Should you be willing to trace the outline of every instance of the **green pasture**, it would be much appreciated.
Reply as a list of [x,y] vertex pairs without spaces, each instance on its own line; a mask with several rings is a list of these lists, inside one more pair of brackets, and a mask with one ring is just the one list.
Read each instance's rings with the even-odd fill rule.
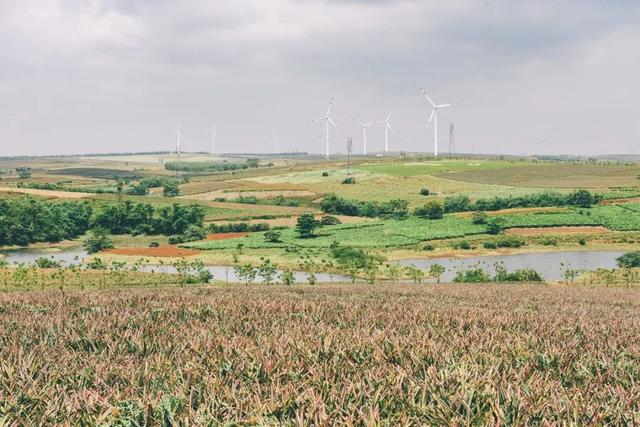
[[371,164],[365,164],[357,166],[359,170],[396,176],[412,176],[435,175],[442,173],[456,172],[461,171],[472,171],[489,170],[501,168],[505,168],[524,167],[532,164],[528,162],[516,161],[492,161],[470,160],[440,160],[438,161],[410,162],[402,162]]

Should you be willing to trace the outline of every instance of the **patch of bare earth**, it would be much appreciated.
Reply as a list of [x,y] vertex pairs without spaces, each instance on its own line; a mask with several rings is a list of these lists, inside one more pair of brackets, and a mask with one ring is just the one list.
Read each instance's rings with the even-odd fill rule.
[[86,197],[91,195],[90,193],[78,192],[63,191],[49,190],[38,189],[24,188],[0,187],[0,192],[18,193],[32,195],[47,198],[57,198],[74,199],[78,199]]
[[228,239],[239,238],[244,237],[248,235],[248,233],[242,232],[230,232],[226,233],[221,233],[209,234],[206,238],[206,240],[223,240]]
[[513,235],[535,235],[558,234],[580,234],[607,233],[611,230],[601,226],[563,226],[559,227],[544,227],[512,228],[505,231],[506,234]]

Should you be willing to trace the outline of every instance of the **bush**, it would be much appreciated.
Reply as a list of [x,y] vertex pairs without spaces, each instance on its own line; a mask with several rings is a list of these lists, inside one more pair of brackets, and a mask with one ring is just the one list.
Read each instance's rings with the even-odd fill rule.
[[522,239],[514,236],[510,236],[497,240],[495,243],[497,247],[502,248],[519,248],[525,245],[525,241]]
[[330,174],[326,171],[325,171],[323,172],[322,173],[322,177],[328,177],[329,175]]
[[469,250],[472,248],[469,242],[465,240],[461,240],[463,241],[456,242],[451,246],[455,249]]
[[497,249],[498,246],[497,246],[496,242],[492,241],[487,241],[483,243],[483,247],[487,249]]
[[485,212],[479,211],[477,211],[472,214],[472,223],[475,224],[485,224],[487,221],[488,216]]
[[233,200],[237,203],[250,204],[258,204],[259,201],[257,197],[253,195],[247,196],[240,195],[240,196]]
[[168,243],[173,245],[178,244],[185,243],[186,240],[184,235],[179,234],[177,235],[173,235],[168,237]]
[[587,242],[586,241],[584,238],[582,238],[578,241],[579,245],[584,246],[585,246]]
[[627,268],[640,267],[640,251],[632,251],[634,252],[629,252],[615,259],[619,268]]
[[421,188],[423,189],[420,189],[420,195],[425,196],[429,196],[430,192],[429,189],[425,188]]
[[490,219],[492,220],[487,221],[487,233],[492,235],[496,235],[501,234],[504,232],[504,225],[506,222],[505,218],[497,217],[495,218]]
[[166,181],[163,187],[163,196],[166,197],[175,197],[179,195],[179,191],[178,182],[176,181]]
[[154,241],[153,241],[149,243],[149,247],[151,248],[158,247],[160,246],[158,242]]
[[203,227],[196,225],[189,225],[185,231],[183,237],[184,235],[184,242],[188,242],[202,240],[206,238],[206,232]]
[[422,247],[423,251],[433,251],[435,250],[435,246],[431,244],[426,244],[423,248]]
[[439,219],[443,217],[444,212],[443,205],[439,201],[435,200],[429,200],[424,206],[416,208],[414,211],[414,215],[424,218],[431,219]]
[[542,237],[544,238],[540,239],[540,244],[544,245],[545,246],[557,246],[558,243],[557,238],[553,237]]
[[269,243],[280,243],[281,241],[280,239],[281,235],[279,232],[275,231],[267,231],[264,235],[265,241]]
[[335,225],[342,224],[340,220],[334,216],[328,215],[324,215],[320,220],[320,224],[324,226],[327,225]]
[[283,206],[296,207],[300,205],[300,201],[296,199],[286,198],[282,195],[278,195],[273,201],[272,203],[277,206]]
[[52,258],[42,257],[38,257],[34,262],[37,267],[40,268],[59,268],[62,266],[62,262],[56,260]]
[[457,271],[455,276],[452,282],[459,283],[485,283],[493,281],[488,273],[481,268],[472,268],[474,269],[461,270]]
[[355,177],[346,177],[342,182],[342,184],[355,184],[356,182],[356,181]]

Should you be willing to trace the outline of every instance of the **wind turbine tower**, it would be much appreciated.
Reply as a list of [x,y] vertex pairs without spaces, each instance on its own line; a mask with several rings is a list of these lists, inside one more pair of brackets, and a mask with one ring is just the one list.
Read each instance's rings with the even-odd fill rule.
[[280,140],[276,133],[274,132],[273,136],[274,148],[274,154],[278,154],[279,152],[279,146]]
[[455,153],[456,151],[455,147],[454,130],[454,122],[452,121],[450,122],[449,131],[449,154]]
[[390,112],[385,119],[386,120],[379,121],[377,122],[384,125],[385,129],[385,153],[388,153],[389,149],[389,131],[393,132],[393,130],[389,122],[391,116]]
[[215,142],[217,131],[217,125],[213,125],[212,128],[206,130],[209,132],[211,132],[212,138],[212,146],[211,154],[214,155],[215,155]]
[[181,123],[178,123],[177,127],[175,130],[177,138],[176,149],[176,154],[179,155],[181,151],[181,136],[182,138],[181,131]]
[[325,155],[328,160],[330,153],[330,123],[338,132],[339,128],[330,116],[331,109],[333,101],[333,97],[330,97],[326,115],[324,116],[310,121],[310,123],[315,123],[325,121],[325,126],[326,144]]
[[437,119],[438,111],[442,108],[451,107],[459,103],[451,104],[453,103],[445,104],[435,104],[429,95],[421,88],[421,92],[423,95],[429,102],[432,105],[433,109],[426,125],[427,129],[431,124],[433,120],[434,124],[434,156],[437,157],[438,155],[438,132]]
[[366,123],[358,121],[354,116],[353,120],[357,122],[362,128],[363,151],[363,155],[367,156],[367,128],[371,126],[377,122],[373,121]]

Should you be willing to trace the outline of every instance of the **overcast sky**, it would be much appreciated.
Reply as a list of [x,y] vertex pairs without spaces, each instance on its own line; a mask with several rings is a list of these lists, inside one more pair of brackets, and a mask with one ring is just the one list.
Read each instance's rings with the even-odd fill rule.
[[[424,128],[430,109],[418,90],[424,86],[437,103],[461,101],[460,106],[442,111],[439,118],[441,147],[447,150],[449,121],[455,121],[455,141],[459,152],[572,154],[640,153],[640,1],[577,1],[227,0],[24,0],[0,2],[0,155],[169,150],[175,146],[175,126],[182,121],[183,151],[210,150],[210,135],[204,130],[218,124],[217,148],[222,152],[270,152],[274,133],[278,133],[282,150],[324,151],[323,126],[307,122],[324,114],[329,96],[335,96],[333,116],[341,131],[332,135],[332,151],[344,151],[346,137],[353,136],[356,151],[361,150],[361,132],[351,116],[367,122],[392,113],[392,150],[433,151],[433,132]],[[383,126],[374,126],[369,130],[369,150],[383,150]]]

